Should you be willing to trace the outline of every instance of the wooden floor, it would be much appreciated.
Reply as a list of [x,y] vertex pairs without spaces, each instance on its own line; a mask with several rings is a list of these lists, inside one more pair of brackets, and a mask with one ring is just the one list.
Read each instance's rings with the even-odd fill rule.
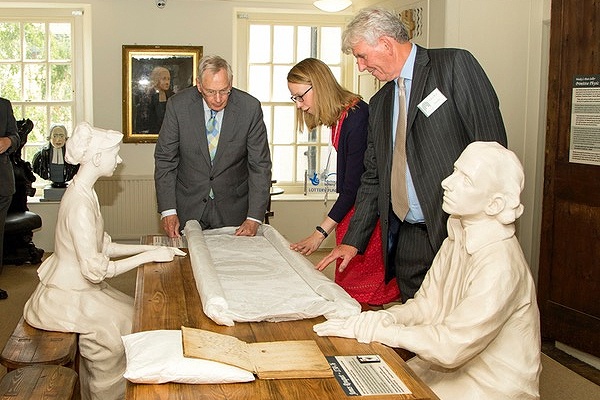
[[581,376],[598,385],[600,385],[600,371],[592,366],[574,357],[555,347],[554,342],[545,339],[542,343],[542,352],[562,365]]

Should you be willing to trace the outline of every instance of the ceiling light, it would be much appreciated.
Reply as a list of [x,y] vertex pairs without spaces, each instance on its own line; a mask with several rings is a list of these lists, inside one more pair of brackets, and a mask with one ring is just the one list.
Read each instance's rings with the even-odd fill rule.
[[318,0],[313,3],[314,6],[323,11],[328,12],[338,12],[343,10],[347,8],[352,4],[352,0]]

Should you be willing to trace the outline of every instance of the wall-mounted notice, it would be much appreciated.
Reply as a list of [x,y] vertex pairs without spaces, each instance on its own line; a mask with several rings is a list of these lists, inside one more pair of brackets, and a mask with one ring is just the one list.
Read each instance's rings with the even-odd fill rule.
[[570,141],[569,162],[594,165],[600,165],[600,74],[598,75],[578,75],[573,78],[572,99],[571,130]]

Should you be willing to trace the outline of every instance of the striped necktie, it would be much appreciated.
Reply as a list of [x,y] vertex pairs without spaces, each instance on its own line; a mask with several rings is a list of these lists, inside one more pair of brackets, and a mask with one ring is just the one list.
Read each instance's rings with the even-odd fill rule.
[[[217,127],[217,121],[216,114],[217,116],[217,111],[210,109],[211,114],[206,126],[206,130],[208,145],[209,155],[210,153],[211,164],[212,164],[216,153],[218,144],[219,136],[219,131]],[[212,187],[210,190],[209,197],[214,200],[214,193]]]
[[214,110],[210,110],[211,114],[209,119],[206,125],[206,131],[208,144],[209,154],[210,152],[211,164],[214,159],[216,152],[218,144],[219,138],[219,131],[217,127],[217,120],[216,116],[218,112]]

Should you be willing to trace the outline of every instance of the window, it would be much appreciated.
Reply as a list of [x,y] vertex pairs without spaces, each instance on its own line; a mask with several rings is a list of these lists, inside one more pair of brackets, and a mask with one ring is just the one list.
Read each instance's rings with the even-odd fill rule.
[[352,87],[352,60],[341,52],[341,35],[346,21],[341,17],[315,16],[288,16],[280,14],[265,15],[238,13],[238,40],[240,53],[233,64],[238,66],[236,85],[250,93],[261,101],[268,133],[273,167],[273,179],[278,180],[278,186],[284,186],[287,193],[300,193],[304,186],[306,176],[311,177],[315,172],[320,173],[327,168],[331,171],[335,171],[336,157],[330,146],[330,128],[323,127],[308,133],[306,127],[297,129],[295,115],[296,105],[291,101],[286,79],[288,71],[299,61],[308,57],[318,58],[327,63],[340,83],[347,87]]
[[30,162],[38,150],[48,142],[47,135],[52,124],[63,124],[70,133],[76,123],[86,118],[84,114],[85,104],[91,103],[84,97],[83,62],[83,10],[68,8],[30,8],[24,9],[0,6],[2,13],[0,20],[0,73],[3,78],[0,87],[0,96],[10,100],[17,120],[28,118],[35,124],[22,153],[22,157]]

